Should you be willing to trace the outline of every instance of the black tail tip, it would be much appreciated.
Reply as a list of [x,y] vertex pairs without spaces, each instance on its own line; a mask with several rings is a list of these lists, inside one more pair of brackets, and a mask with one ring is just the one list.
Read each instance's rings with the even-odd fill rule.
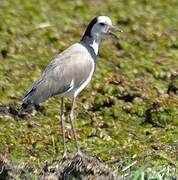
[[34,106],[32,105],[34,104],[29,103],[31,104],[27,103],[22,103],[20,107],[19,105],[18,112],[20,113],[25,110],[29,109]]
[[25,110],[25,109],[29,108],[29,104],[27,103],[22,103],[21,108]]

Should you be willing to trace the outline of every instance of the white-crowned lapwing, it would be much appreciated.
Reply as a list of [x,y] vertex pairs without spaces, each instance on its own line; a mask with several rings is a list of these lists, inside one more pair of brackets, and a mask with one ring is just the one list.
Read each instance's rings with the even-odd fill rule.
[[64,97],[72,97],[72,103],[70,115],[70,121],[76,144],[77,150],[77,154],[81,154],[80,148],[79,146],[73,121],[74,121],[74,107],[76,98],[79,93],[86,87],[90,80],[95,70],[96,63],[96,59],[98,52],[98,50],[102,37],[106,35],[111,35],[115,36],[112,31],[113,27],[112,22],[110,18],[106,16],[98,16],[93,19],[89,24],[80,42],[74,44],[65,50],[56,57],[46,68],[43,73],[32,85],[27,92],[23,97],[23,102],[21,108],[21,110],[34,106],[38,105],[46,100],[50,97],[57,96],[61,96],[61,128],[62,132],[64,149],[63,156],[66,157],[67,155],[67,149],[65,143],[65,129],[64,102]]

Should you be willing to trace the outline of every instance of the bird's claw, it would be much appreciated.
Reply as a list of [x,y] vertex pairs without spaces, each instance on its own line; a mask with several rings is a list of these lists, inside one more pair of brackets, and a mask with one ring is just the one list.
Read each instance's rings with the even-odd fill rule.
[[79,149],[76,154],[76,156],[84,157],[83,156],[83,154]]
[[64,157],[61,159],[66,160],[68,159],[68,157],[67,153],[64,153],[63,156]]

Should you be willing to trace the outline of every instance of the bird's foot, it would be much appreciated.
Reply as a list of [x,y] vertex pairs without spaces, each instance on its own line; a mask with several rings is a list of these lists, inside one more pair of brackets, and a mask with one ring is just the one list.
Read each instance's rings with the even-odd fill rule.
[[82,154],[81,150],[77,150],[76,155],[77,156],[83,157],[83,152]]
[[61,159],[66,160],[68,159],[68,156],[66,152],[63,153],[63,158]]

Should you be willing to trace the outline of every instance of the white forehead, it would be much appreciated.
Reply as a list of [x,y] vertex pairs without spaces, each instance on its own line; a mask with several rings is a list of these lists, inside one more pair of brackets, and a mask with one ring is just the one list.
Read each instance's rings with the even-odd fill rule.
[[112,25],[112,23],[111,19],[107,16],[99,16],[97,19],[98,23],[105,23],[109,25]]

